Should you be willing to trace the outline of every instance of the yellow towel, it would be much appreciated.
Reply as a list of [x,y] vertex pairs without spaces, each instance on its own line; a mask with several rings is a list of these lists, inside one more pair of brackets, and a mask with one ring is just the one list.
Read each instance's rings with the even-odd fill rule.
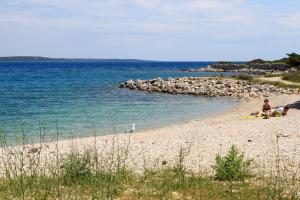
[[242,119],[263,119],[263,117],[249,116],[243,116]]

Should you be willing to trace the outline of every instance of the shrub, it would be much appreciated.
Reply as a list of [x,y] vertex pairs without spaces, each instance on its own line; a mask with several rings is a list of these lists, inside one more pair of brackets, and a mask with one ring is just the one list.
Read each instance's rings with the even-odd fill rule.
[[244,181],[246,177],[250,177],[250,166],[252,162],[252,160],[246,159],[245,158],[244,154],[239,152],[237,148],[235,146],[231,146],[231,147],[226,156],[223,157],[219,155],[216,156],[216,163],[213,167],[216,173],[216,179],[222,181]]
[[283,80],[285,80],[295,82],[300,82],[300,71],[296,71],[298,72],[291,72],[283,75]]
[[299,91],[300,87],[299,85],[293,84],[286,84],[280,81],[268,81],[256,79],[254,79],[253,82],[257,84],[267,85],[271,85],[275,86],[279,88],[289,89],[290,88],[295,89]]
[[77,152],[73,152],[71,153],[65,158],[61,167],[62,177],[63,181],[67,184],[73,184],[78,182],[91,176],[92,174],[92,166],[91,168],[92,162],[92,158],[91,153],[87,151],[87,152],[81,154]]
[[270,73],[268,73],[263,76],[265,77],[269,77],[267,78],[275,77],[279,77],[283,76],[283,73],[277,73],[279,74],[275,73],[277,74]]
[[299,55],[295,53],[290,53],[292,54],[287,54],[288,56],[287,61],[286,61],[288,65],[292,66],[293,67],[300,68],[300,55]]
[[232,77],[240,80],[247,80],[248,81],[253,80],[253,77],[251,75],[243,74],[238,74],[240,75],[236,75]]

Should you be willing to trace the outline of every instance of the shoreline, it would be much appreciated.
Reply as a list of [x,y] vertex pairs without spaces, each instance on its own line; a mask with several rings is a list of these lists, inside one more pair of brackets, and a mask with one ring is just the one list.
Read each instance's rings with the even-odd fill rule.
[[246,156],[263,165],[271,168],[278,148],[276,141],[278,135],[279,139],[279,147],[281,156],[296,163],[300,163],[300,134],[300,95],[282,95],[269,98],[272,106],[289,105],[293,105],[290,110],[288,116],[284,117],[267,119],[260,119],[246,118],[250,113],[260,109],[263,99],[252,99],[246,103],[246,101],[237,103],[226,111],[210,116],[181,123],[130,134],[121,134],[62,140],[55,142],[31,145],[28,149],[38,148],[42,148],[41,154],[43,158],[52,158],[57,152],[62,158],[75,149],[81,152],[88,150],[96,150],[104,156],[109,156],[111,152],[123,152],[125,149],[128,154],[126,162],[131,169],[142,172],[146,164],[149,167],[162,167],[162,163],[167,162],[167,165],[171,165],[177,162],[180,150],[184,149],[188,151],[184,164],[187,168],[194,171],[205,170],[209,171],[217,154],[225,154],[231,145],[237,146]]
[[[197,116],[199,117],[183,120],[182,122],[178,123],[173,122],[175,123],[164,125],[159,126],[161,127],[152,127],[144,128],[131,134],[131,135],[135,134],[149,134],[146,132],[153,132],[162,130],[168,128],[168,129],[183,125],[192,123],[196,121],[209,120],[209,119],[224,115],[231,112],[234,109],[244,103],[248,101],[245,100],[237,99],[233,101],[232,100],[232,105],[228,106],[227,108],[219,112],[212,113],[210,114],[206,114],[202,116]],[[54,145],[58,142],[58,143],[62,143],[69,142],[69,143],[78,142],[86,140],[94,140],[95,136],[79,136],[75,138],[68,138],[58,139],[58,141],[55,141],[56,140],[42,142],[42,145]],[[97,140],[103,140],[109,138],[117,137],[119,136],[123,137],[125,136],[129,136],[129,133],[120,132],[118,133],[113,133],[101,135],[96,135]],[[40,143],[35,142],[31,144],[27,144],[27,145],[38,146]],[[222,98],[220,97],[209,97],[212,98]],[[17,147],[13,145],[9,147]],[[227,97],[222,97],[225,98],[229,98]],[[17,145],[17,146],[21,146],[22,145]]]
[[[210,112],[202,113],[197,116],[192,116],[186,117],[182,120],[170,121],[153,126],[152,127],[147,125],[140,128],[140,127],[136,126],[137,130],[135,134],[148,132],[150,131],[159,130],[167,127],[171,127],[177,124],[184,124],[189,123],[195,120],[200,120],[208,118],[222,114],[229,111],[238,104],[244,100],[231,97],[203,97],[210,99],[218,99],[223,101],[230,102],[221,108],[217,111],[216,109]],[[42,141],[43,144],[47,144],[56,143],[56,133],[53,131],[49,134],[44,135],[45,140],[41,139],[38,135],[29,135],[25,134],[26,139],[29,141],[28,144],[29,145],[37,146]],[[69,136],[62,131],[58,130],[59,136],[58,142],[65,141],[70,141],[86,139],[90,138],[94,138],[93,134],[89,132],[89,133],[85,132],[77,131],[77,135],[73,135]],[[11,147],[21,146],[22,144],[21,137],[21,133],[18,140],[16,136],[9,136],[5,135],[8,146]],[[102,132],[98,134],[96,130],[96,137],[98,138],[104,137],[108,137],[122,135],[128,135],[125,128],[124,131],[120,132],[117,131],[108,133],[106,132]],[[194,98],[200,98],[193,95],[188,95]],[[161,94],[164,95],[172,95],[170,94]],[[137,91],[143,93],[145,92],[139,91]],[[119,124],[114,124],[117,126]],[[179,96],[181,95],[176,95]],[[1,151],[1,146],[0,149]]]

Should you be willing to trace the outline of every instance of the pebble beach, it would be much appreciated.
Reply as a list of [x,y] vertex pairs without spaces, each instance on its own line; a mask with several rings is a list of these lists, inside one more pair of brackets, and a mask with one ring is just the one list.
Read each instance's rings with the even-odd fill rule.
[[102,152],[107,152],[112,149],[126,149],[128,153],[126,163],[135,170],[142,171],[145,166],[150,167],[159,167],[163,165],[170,165],[178,162],[180,149],[182,149],[186,152],[184,164],[188,169],[195,171],[206,169],[210,169],[217,154],[225,154],[231,145],[235,145],[249,158],[254,159],[255,162],[265,166],[272,167],[272,163],[275,159],[278,148],[281,156],[292,161],[294,163],[300,163],[300,95],[281,95],[269,98],[271,106],[276,106],[289,105],[291,109],[286,117],[282,117],[267,119],[249,117],[249,113],[261,109],[263,98],[258,98],[239,102],[231,109],[219,114],[202,119],[196,119],[185,123],[172,125],[143,132],[136,131],[134,134],[123,134],[59,141],[45,144],[44,157],[48,157],[55,154],[56,146],[61,156],[65,155],[75,147],[79,150],[82,151],[93,147]]

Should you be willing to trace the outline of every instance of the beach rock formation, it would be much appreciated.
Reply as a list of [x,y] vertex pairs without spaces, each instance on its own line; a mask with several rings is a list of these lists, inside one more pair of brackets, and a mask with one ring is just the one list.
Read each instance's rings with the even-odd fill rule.
[[289,89],[279,88],[275,86],[266,84],[265,85],[257,84],[247,81],[216,77],[183,77],[181,78],[173,78],[163,79],[159,78],[151,80],[130,80],[120,84],[119,87],[124,88],[149,92],[167,93],[174,94],[184,94],[205,96],[214,97],[219,97],[228,96],[240,98],[256,98],[267,97],[277,95],[281,95],[285,94],[290,95],[295,94],[299,94],[299,89]]

